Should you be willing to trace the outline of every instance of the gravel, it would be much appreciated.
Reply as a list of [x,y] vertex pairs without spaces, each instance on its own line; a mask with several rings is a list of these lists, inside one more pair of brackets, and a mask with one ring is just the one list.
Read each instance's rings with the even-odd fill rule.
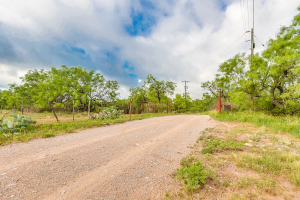
[[76,133],[44,139],[38,139],[25,143],[19,143],[0,147],[0,199],[160,199],[164,197],[166,191],[171,191],[178,185],[178,181],[169,175],[179,167],[180,159],[190,153],[188,146],[192,145],[199,136],[199,132],[216,125],[215,121],[204,115],[176,115],[147,119],[115,125],[84,130]]

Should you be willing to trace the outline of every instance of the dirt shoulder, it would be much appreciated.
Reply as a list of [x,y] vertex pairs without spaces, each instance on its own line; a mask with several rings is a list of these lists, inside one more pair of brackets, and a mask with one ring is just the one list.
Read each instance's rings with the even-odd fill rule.
[[[237,123],[217,122],[218,125],[214,128],[205,130],[200,133],[197,140],[191,148],[191,153],[182,159],[185,160],[199,160],[205,167],[213,170],[216,176],[212,179],[208,179],[206,184],[201,184],[201,187],[193,191],[187,192],[187,187],[181,184],[173,190],[167,190],[165,199],[233,199],[267,199],[271,200],[276,199],[286,199],[295,200],[300,199],[300,177],[299,173],[300,167],[300,153],[299,148],[300,144],[300,140],[288,134],[275,134],[265,127],[254,127],[250,124],[244,123]],[[176,173],[176,169],[174,172],[174,180]]]
[[38,139],[25,143],[18,143],[0,147],[0,199],[148,199],[160,199],[165,196],[165,192],[179,187],[178,181],[173,179],[170,174],[179,167],[180,159],[190,153],[188,146],[192,145],[199,136],[199,131],[216,126],[216,122],[206,115],[184,115],[182,116],[171,116],[147,119],[109,126],[85,130],[77,133],[45,139]]

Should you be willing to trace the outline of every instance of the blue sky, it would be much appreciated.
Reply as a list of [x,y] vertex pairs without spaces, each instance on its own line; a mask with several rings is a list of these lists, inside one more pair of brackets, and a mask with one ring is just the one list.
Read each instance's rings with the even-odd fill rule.
[[[118,80],[121,86],[120,92],[122,98],[127,97],[129,86],[139,86],[149,73],[161,79],[178,82],[176,93],[183,93],[182,80],[190,80],[189,88],[193,98],[201,98],[202,91],[199,83],[212,79],[217,70],[219,63],[239,52],[248,52],[249,44],[245,43],[227,54],[220,56],[220,52],[224,50],[234,41],[242,35],[252,22],[252,14],[248,16],[247,11],[252,9],[251,0],[248,5],[245,0],[242,9],[239,0],[167,0],[163,1],[145,0],[42,0],[11,0],[9,1],[0,1],[0,72],[2,76],[0,83],[0,88],[6,88],[9,83],[21,83],[18,78],[31,69],[49,68],[51,66],[57,67],[64,64],[68,66],[81,66],[98,71],[108,79]],[[290,1],[288,5],[282,0],[256,0],[256,35],[264,42],[274,36],[280,25],[288,25],[296,13],[297,1]],[[244,36],[236,44],[242,43],[249,36]],[[256,51],[260,51],[264,48],[258,45]]]

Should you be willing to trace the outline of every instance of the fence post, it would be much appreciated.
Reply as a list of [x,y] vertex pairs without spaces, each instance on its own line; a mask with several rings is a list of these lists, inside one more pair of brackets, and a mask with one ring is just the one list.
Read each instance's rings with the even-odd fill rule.
[[24,104],[23,97],[22,98],[22,116],[23,114],[23,108]]
[[72,115],[73,113],[73,123],[74,121],[74,99],[73,102],[73,110]]
[[1,114],[2,112],[2,104],[1,106]]
[[29,104],[27,108],[27,113],[29,113]]
[[167,101],[167,113],[168,115],[168,111],[169,103],[168,105],[169,101],[168,99]]
[[88,109],[88,118],[90,118],[90,102],[89,100]]
[[154,113],[156,113],[156,102],[154,102]]
[[15,112],[15,104],[14,106],[14,114]]
[[143,114],[143,103],[142,101],[141,107],[142,111],[141,110],[141,114]]

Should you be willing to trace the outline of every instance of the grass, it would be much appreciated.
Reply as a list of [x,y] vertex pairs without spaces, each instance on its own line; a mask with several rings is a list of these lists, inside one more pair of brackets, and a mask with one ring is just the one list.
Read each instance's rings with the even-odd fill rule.
[[[258,119],[251,119],[250,117],[257,118],[257,114],[250,115],[243,121],[249,122],[220,123],[215,129],[206,129],[201,132],[188,157],[184,157],[181,161],[181,166],[189,166],[201,160],[201,166],[210,169],[214,171],[215,178],[199,184],[205,186],[195,189],[190,186],[192,193],[187,190],[187,181],[183,182],[184,187],[175,189],[174,195],[169,195],[175,199],[180,199],[179,192],[184,191],[189,199],[230,199],[234,200],[249,199],[300,199],[300,139],[292,134],[286,134],[282,131],[275,130],[270,127],[253,123]],[[230,114],[226,113],[219,116],[223,121],[238,121],[244,119],[237,114],[244,116],[245,114],[241,113]],[[274,116],[264,116],[266,121],[270,121]],[[239,120],[235,120],[235,118],[240,118]],[[246,141],[249,144],[245,145]]]
[[[27,127],[26,132],[18,135],[6,137],[0,133],[0,145],[3,145],[11,143],[20,141],[21,142],[26,142],[32,139],[39,138],[45,138],[54,137],[57,135],[61,135],[76,132],[84,129],[103,126],[110,125],[117,123],[122,123],[130,120],[129,114],[121,117],[121,118],[114,119],[94,120],[88,120],[87,117],[81,119],[74,122],[72,120],[72,114],[66,115],[66,120],[68,116],[69,121],[60,122],[52,123],[41,123],[38,120],[44,118],[40,118],[45,114],[41,113],[41,114],[37,113],[33,113],[31,116],[33,120],[37,120],[38,121],[38,125]],[[165,113],[148,113],[146,114],[139,114],[132,115],[131,120],[139,120],[147,118],[165,116],[169,115]],[[52,113],[46,113],[46,116],[50,115]],[[41,121],[47,121],[46,119]],[[20,114],[19,112],[15,114]]]
[[259,112],[253,112],[249,111],[241,112],[222,112],[222,114],[218,114],[217,112],[209,112],[209,116],[210,115],[214,118],[219,120],[220,121],[228,121],[243,122],[247,122],[252,124],[256,126],[264,126],[269,128],[275,133],[288,133],[299,138],[300,138],[300,121],[299,117],[295,116],[274,116]]

